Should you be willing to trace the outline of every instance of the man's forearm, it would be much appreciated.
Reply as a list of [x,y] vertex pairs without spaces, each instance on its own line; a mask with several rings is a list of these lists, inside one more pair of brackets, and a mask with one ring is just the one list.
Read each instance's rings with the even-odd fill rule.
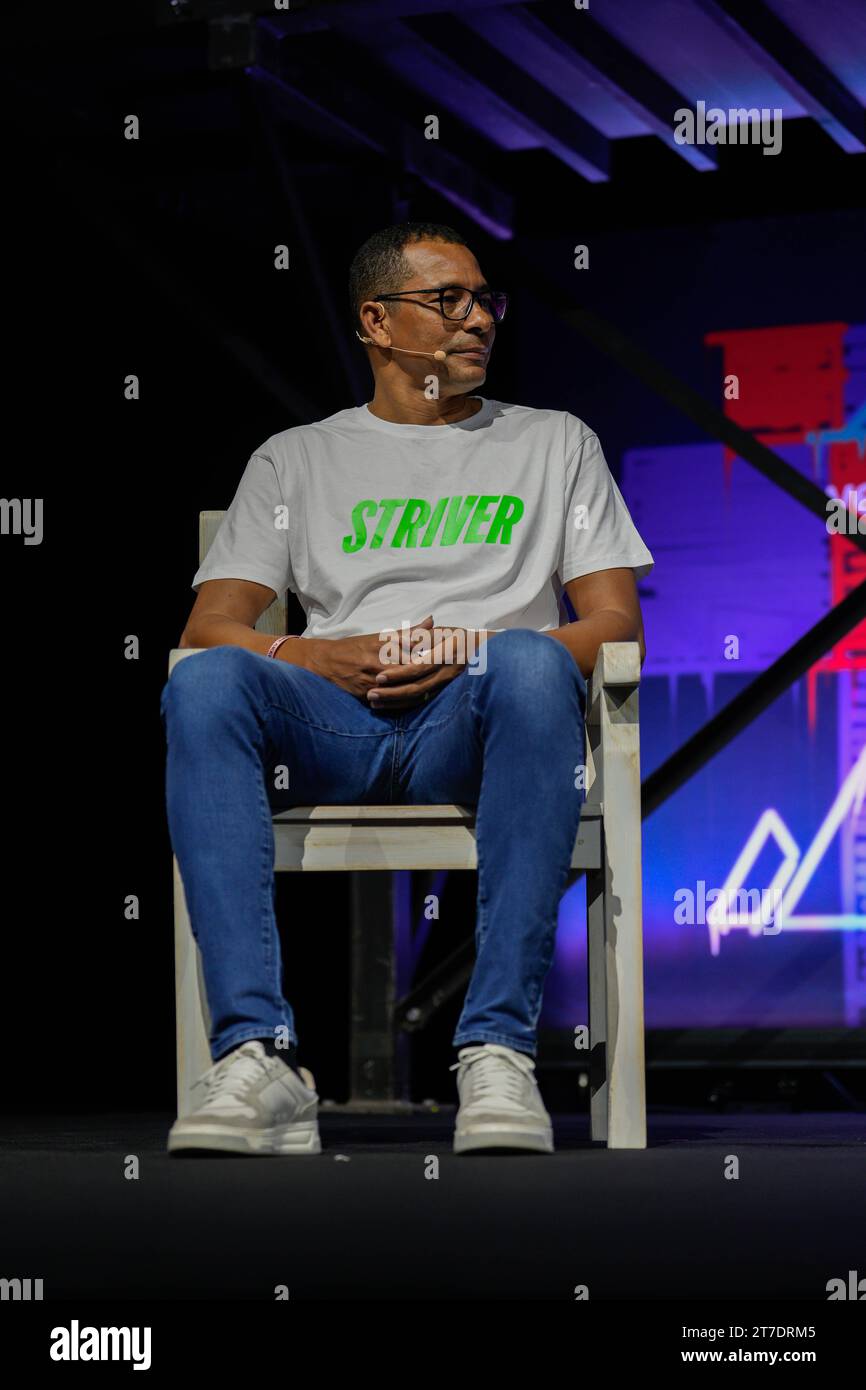
[[645,648],[642,632],[636,631],[632,622],[625,614],[613,609],[599,611],[586,618],[577,620],[556,629],[547,630],[545,634],[561,642],[570,652],[584,677],[588,679],[594,669],[600,646],[605,642],[639,641],[642,665],[645,655]]
[[[221,645],[236,645],[266,655],[275,638],[273,634],[261,633],[241,622],[219,614],[212,613],[200,616],[192,628],[184,631],[179,644],[180,648],[204,648]],[[281,644],[275,658],[300,666],[304,666],[307,653],[304,638],[292,639]]]

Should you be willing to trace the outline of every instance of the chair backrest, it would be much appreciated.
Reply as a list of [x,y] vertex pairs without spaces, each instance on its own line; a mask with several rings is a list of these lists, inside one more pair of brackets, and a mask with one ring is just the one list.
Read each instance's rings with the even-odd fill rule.
[[[255,625],[257,631],[277,636],[285,634],[287,630],[287,614],[285,601],[278,598],[265,610]],[[225,514],[224,510],[200,511],[199,518],[199,564],[203,563],[205,557],[216,535]]]

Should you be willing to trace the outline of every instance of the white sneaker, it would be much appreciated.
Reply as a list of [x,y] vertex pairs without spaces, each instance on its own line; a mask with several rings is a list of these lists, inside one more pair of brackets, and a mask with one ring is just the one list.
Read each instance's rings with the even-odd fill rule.
[[458,1051],[458,1061],[448,1069],[458,1071],[457,1084],[460,1100],[456,1120],[453,1149],[456,1154],[487,1148],[508,1148],[550,1153],[554,1151],[551,1120],[541,1098],[534,1072],[534,1060],[528,1055],[498,1044],[486,1043],[467,1046]]
[[178,1118],[169,1130],[168,1152],[190,1149],[211,1149],[260,1155],[279,1154],[317,1154],[322,1151],[317,1121],[318,1099],[313,1076],[306,1068],[299,1068],[300,1076],[283,1060],[268,1053],[261,1040],[252,1039],[233,1050],[207,1070],[192,1087],[192,1112]]

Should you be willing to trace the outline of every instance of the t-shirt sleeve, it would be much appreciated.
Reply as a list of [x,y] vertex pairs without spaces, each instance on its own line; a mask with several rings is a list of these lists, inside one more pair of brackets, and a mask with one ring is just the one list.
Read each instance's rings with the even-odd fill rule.
[[249,459],[232,501],[221,522],[216,535],[192,582],[194,592],[207,580],[236,578],[255,582],[271,587],[278,599],[283,597],[287,589],[294,589],[287,524],[288,513],[274,464],[267,455],[256,451]]
[[[644,578],[654,568],[654,559],[635,526],[618,486],[608,467],[597,436],[574,417],[570,417],[566,437],[570,445],[566,455],[564,526],[558,575],[563,586],[572,579],[608,568],[630,567],[634,570],[636,579]],[[576,436],[576,426],[583,431]]]

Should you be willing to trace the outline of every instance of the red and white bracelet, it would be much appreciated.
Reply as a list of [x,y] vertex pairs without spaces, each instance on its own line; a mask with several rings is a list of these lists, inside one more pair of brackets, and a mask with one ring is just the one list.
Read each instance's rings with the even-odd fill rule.
[[289,634],[276,638],[266,654],[267,657],[275,657],[278,650],[283,643],[291,638],[300,639],[299,634]]

